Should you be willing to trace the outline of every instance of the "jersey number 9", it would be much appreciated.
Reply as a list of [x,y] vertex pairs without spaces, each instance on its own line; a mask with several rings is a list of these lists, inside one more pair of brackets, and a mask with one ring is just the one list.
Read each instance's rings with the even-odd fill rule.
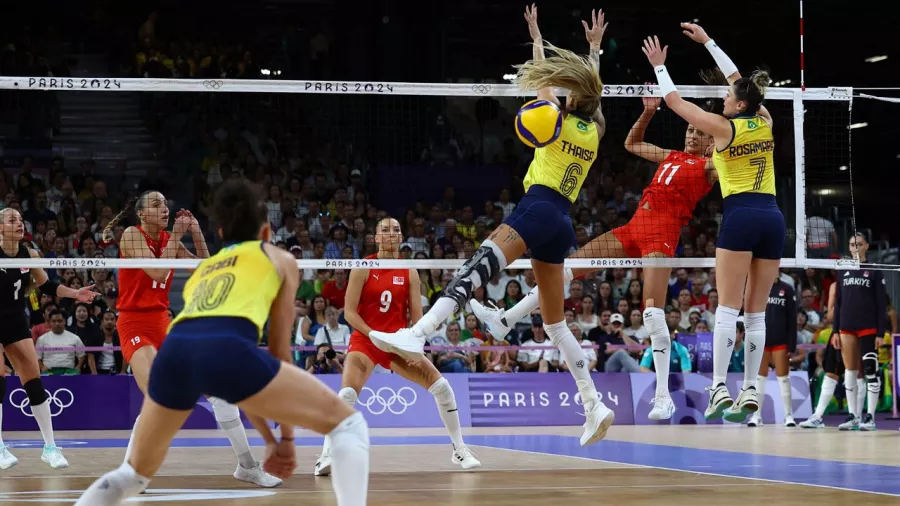
[[381,295],[380,299],[381,303],[380,312],[387,313],[390,307],[392,300],[392,294],[389,290],[385,290]]

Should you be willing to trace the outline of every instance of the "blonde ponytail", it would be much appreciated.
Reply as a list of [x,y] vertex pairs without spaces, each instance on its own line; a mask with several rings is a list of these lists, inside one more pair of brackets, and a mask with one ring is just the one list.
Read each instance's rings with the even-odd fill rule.
[[545,42],[544,46],[553,55],[541,60],[533,59],[515,67],[517,71],[517,83],[522,91],[534,91],[549,87],[557,87],[567,89],[575,100],[577,110],[587,115],[592,115],[599,107],[603,89],[603,83],[600,77],[598,64],[595,60],[555,46]]

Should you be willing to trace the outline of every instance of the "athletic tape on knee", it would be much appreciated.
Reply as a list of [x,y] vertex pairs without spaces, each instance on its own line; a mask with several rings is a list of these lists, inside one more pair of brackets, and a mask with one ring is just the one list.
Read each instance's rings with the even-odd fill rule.
[[338,392],[338,396],[347,404],[351,407],[355,405],[358,399],[358,393],[353,388],[349,387],[344,387]]
[[454,392],[448,380],[443,376],[435,382],[428,390],[434,397],[437,403],[441,406],[454,406],[455,409],[456,400]]
[[669,336],[669,330],[667,325],[665,313],[663,309],[655,307],[649,307],[644,310],[643,317],[644,325],[647,329],[651,337],[656,336],[660,336],[664,334],[667,339]]
[[456,302],[458,310],[463,307],[470,297],[473,291],[486,283],[506,267],[507,261],[500,247],[489,240],[485,240],[475,253],[457,272],[453,279],[448,285],[444,293]]
[[229,429],[238,425],[242,425],[240,418],[240,412],[238,407],[223,400],[215,397],[209,397],[209,400],[212,407],[215,419],[218,422],[222,429]]
[[35,378],[23,384],[23,387],[29,400],[30,406],[37,406],[43,404],[49,397],[44,387],[40,378]]

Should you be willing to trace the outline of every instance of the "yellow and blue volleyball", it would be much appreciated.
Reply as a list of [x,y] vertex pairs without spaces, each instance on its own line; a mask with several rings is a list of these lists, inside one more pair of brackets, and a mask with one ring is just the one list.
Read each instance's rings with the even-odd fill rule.
[[515,124],[515,130],[520,140],[526,145],[532,148],[538,148],[546,146],[554,142],[559,136],[562,128],[563,114],[559,107],[555,103],[545,100],[533,100],[523,105],[518,112]]

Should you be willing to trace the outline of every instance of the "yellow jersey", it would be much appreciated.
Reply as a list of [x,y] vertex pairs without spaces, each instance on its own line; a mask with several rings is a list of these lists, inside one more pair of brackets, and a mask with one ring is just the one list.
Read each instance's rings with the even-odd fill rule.
[[723,197],[740,193],[758,193],[775,195],[774,158],[774,140],[771,127],[762,117],[757,115],[750,117],[736,117],[730,119],[733,135],[731,143],[723,150],[716,150],[713,156],[713,162],[718,174]]
[[526,192],[533,185],[542,185],[557,191],[572,202],[576,200],[590,168],[596,158],[600,140],[596,125],[593,121],[580,118],[572,114],[567,114],[563,121],[560,134],[556,141],[544,147],[535,149],[534,158],[523,181]]
[[183,292],[185,307],[172,321],[170,328],[179,322],[191,319],[213,317],[236,317],[245,318],[255,324],[259,331],[260,339],[269,316],[271,306],[281,288],[281,280],[275,266],[263,249],[263,243],[259,241],[250,241],[227,246],[211,257],[203,260],[192,274],[185,286]]

